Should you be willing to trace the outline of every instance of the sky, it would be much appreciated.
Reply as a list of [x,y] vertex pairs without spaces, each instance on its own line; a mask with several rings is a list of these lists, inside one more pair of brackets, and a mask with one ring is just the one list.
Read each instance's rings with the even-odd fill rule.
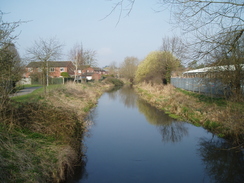
[[[18,38],[16,41],[16,46],[21,57],[24,58],[26,54],[26,50],[34,45],[34,41],[42,39],[50,39],[54,37],[63,45],[62,55],[59,60],[63,61],[70,60],[68,56],[69,51],[77,44],[82,43],[84,50],[90,49],[96,51],[97,66],[102,67],[109,65],[114,62],[118,65],[124,61],[125,57],[132,56],[142,60],[151,52],[159,49],[162,44],[162,38],[167,36],[170,37],[177,34],[177,30],[173,29],[170,23],[170,14],[167,9],[160,7],[156,0],[138,0],[136,1],[128,17],[125,10],[119,20],[119,8],[110,15],[109,14],[118,0],[0,0],[0,10],[4,13],[3,18],[3,22],[22,21],[28,21],[23,23],[16,29],[15,34],[19,34]],[[155,11],[162,10],[159,12]]]

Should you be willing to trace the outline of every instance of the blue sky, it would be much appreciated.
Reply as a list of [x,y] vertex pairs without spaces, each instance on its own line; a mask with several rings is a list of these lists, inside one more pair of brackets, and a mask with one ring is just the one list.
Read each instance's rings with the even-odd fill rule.
[[137,0],[134,5],[133,9],[129,16],[125,16],[125,11],[117,25],[116,25],[119,18],[119,8],[105,19],[102,19],[109,14],[117,0],[110,1],[108,0],[1,0],[0,5],[0,10],[5,13],[2,19],[6,22],[16,21],[21,20],[30,22],[21,24],[16,30],[16,33],[20,33],[16,45],[21,57],[25,57],[25,50],[33,45],[33,42],[39,40],[39,38],[47,39],[55,37],[64,45],[63,50],[63,54],[60,60],[69,60],[67,55],[70,49],[77,43],[82,43],[84,49],[91,49],[97,52],[96,58],[98,66],[102,67],[110,64],[115,61],[118,66],[128,56],[133,56],[142,60],[152,51],[158,50],[162,43],[162,38],[166,36],[173,36],[176,32],[169,23],[170,19],[169,11],[164,10],[156,14],[155,10],[160,10],[160,6],[156,2],[158,0]]

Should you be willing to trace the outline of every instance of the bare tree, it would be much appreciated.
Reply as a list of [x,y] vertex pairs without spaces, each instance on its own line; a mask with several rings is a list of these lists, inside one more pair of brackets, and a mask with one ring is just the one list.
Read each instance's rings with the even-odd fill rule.
[[195,47],[199,56],[203,57],[211,53],[220,46],[227,43],[233,46],[240,38],[243,33],[244,29],[243,11],[244,5],[243,1],[239,0],[225,0],[221,1],[215,0],[211,1],[207,0],[193,0],[189,1],[181,0],[160,0],[160,3],[164,5],[168,4],[170,7],[174,15],[176,25],[180,27],[186,33],[190,33],[194,35],[196,39],[194,43],[194,47]]
[[1,10],[0,12],[0,47],[3,48],[1,47],[6,47],[7,44],[13,44],[15,40],[18,36],[19,35],[13,35],[14,32],[17,27],[22,23],[24,23],[23,21],[9,22],[4,22],[3,20],[3,16],[4,14]]
[[125,78],[129,80],[132,84],[135,77],[136,71],[139,63],[139,59],[135,57],[126,57],[120,66],[120,75]]
[[244,51],[244,36],[242,36],[242,38],[237,41],[236,41],[235,45],[231,47],[231,51],[230,48],[230,44],[228,45],[222,45],[222,46],[215,50],[214,54],[212,54],[212,62],[210,62],[211,66],[213,66],[213,69],[208,72],[209,75],[214,72],[215,78],[217,78],[224,86],[229,88],[230,92],[233,94],[231,99],[240,100],[244,94],[241,87],[244,83],[242,83],[244,79],[244,57],[243,59]]
[[188,69],[192,69],[190,70],[194,69],[198,69],[203,68],[206,66],[202,63],[198,63],[198,61],[196,60],[194,60],[190,62],[187,64]]
[[62,46],[56,38],[44,39],[40,38],[39,40],[34,42],[33,46],[27,49],[27,53],[29,57],[28,57],[30,61],[39,62],[41,63],[41,68],[44,80],[43,83],[44,89],[45,94],[46,92],[46,86],[48,86],[49,68],[49,63],[52,61],[54,61],[60,58],[62,49]]
[[91,67],[96,67],[97,65],[96,55],[97,53],[96,51],[91,49],[88,49],[84,51],[84,57],[85,65],[87,65]]
[[70,58],[72,62],[75,66],[75,75],[74,82],[77,78],[77,75],[79,70],[82,70],[88,67],[95,67],[97,65],[96,60],[96,51],[92,50],[93,49],[84,50],[82,44],[75,44],[73,48],[70,50],[69,55]]
[[9,95],[13,90],[14,88],[13,83],[17,82],[21,77],[22,75],[22,63],[16,48],[14,44],[14,42],[17,37],[17,35],[13,35],[14,32],[17,27],[24,22],[19,21],[15,22],[4,22],[3,19],[3,14],[0,10],[0,110],[1,114],[4,114],[4,109],[7,105],[9,100]]
[[[193,45],[196,51],[198,57],[203,57],[211,53],[218,47],[222,45],[227,43],[231,45],[230,50],[234,46],[236,42],[240,39],[243,34],[244,30],[244,23],[243,14],[244,4],[242,0],[221,0],[223,1],[215,0],[158,0],[158,5],[162,7],[169,8],[173,14],[173,22],[176,26],[181,28],[185,33],[191,33],[191,35],[195,35],[195,40]],[[132,10],[136,0],[117,0],[115,3],[111,11],[108,16],[112,13],[119,8],[120,12],[119,20],[124,11],[128,15]]]
[[210,80],[217,79],[223,86],[227,86],[236,97],[237,100],[240,100],[241,92],[241,83],[243,79],[243,74],[244,70],[243,63],[244,63],[243,59],[244,21],[243,16],[244,4],[242,0],[221,0],[223,1],[215,0],[193,0],[189,1],[181,0],[160,0],[161,3],[170,5],[171,9],[175,16],[175,21],[176,25],[181,27],[185,33],[189,33],[195,36],[192,48],[195,50],[195,58],[204,58],[208,63],[209,61],[212,68],[206,75],[215,77]]
[[[116,26],[119,23],[121,18],[123,14],[123,12],[126,12],[126,16],[128,16],[131,12],[133,8],[135,1],[136,0],[121,0],[117,1],[117,0],[116,1],[113,6],[112,9],[108,15],[106,15],[103,19],[107,18],[109,16],[114,12],[115,12],[116,9],[119,9],[119,15],[118,20]],[[112,1],[114,0],[110,0]]]
[[117,65],[115,61],[114,61],[110,63],[108,71],[111,76],[115,76],[114,77],[118,75],[118,70]]
[[78,68],[82,69],[80,67],[83,65],[85,65],[84,54],[83,48],[82,44],[75,44],[73,48],[70,50],[69,55],[70,58],[75,67],[75,72],[74,83],[77,80]]
[[189,51],[187,43],[180,38],[176,36],[172,36],[174,37],[164,37],[162,40],[162,45],[160,50],[164,52],[169,52],[171,53],[182,62],[185,63],[186,63],[189,58],[189,54],[188,56]]

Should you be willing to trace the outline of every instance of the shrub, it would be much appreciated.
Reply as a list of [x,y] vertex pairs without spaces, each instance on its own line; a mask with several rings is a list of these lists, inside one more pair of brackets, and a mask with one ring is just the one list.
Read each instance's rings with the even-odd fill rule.
[[111,83],[115,85],[116,86],[123,86],[124,84],[124,82],[116,78],[108,77],[110,78],[106,78],[105,82]]
[[70,77],[68,73],[66,72],[62,72],[61,75],[62,76],[65,78],[69,78]]

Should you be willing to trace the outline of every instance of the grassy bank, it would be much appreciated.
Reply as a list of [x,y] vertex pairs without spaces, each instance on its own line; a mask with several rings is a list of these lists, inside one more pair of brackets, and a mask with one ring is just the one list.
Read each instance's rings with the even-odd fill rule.
[[86,123],[85,118],[90,109],[95,105],[99,96],[107,89],[111,87],[111,84],[101,83],[94,83],[78,84],[71,83],[64,85],[49,86],[46,95],[43,94],[43,89],[39,89],[30,94],[11,98],[11,100],[1,113],[0,134],[0,182],[59,182],[65,179],[66,175],[71,174],[73,170],[74,165],[78,164],[80,159],[80,152],[81,140],[83,133],[86,129]]
[[151,104],[159,109],[163,110],[167,113],[172,117],[176,119],[188,121],[192,123],[197,126],[202,126],[205,128],[221,137],[229,138],[233,143],[238,144],[243,144],[244,124],[244,103],[237,103],[217,98],[216,99],[212,98],[202,95],[178,89],[177,89],[170,85],[165,86],[163,85],[156,85],[152,86],[149,84],[142,83],[135,87],[140,96]]

